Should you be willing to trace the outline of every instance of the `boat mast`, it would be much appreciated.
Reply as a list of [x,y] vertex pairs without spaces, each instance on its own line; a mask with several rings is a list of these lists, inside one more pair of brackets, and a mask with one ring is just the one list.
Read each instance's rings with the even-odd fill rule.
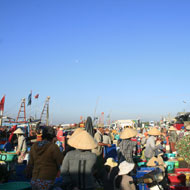
[[43,109],[41,115],[40,119],[42,123],[46,124],[46,126],[49,126],[49,103],[50,97],[49,95],[46,99]]
[[[16,121],[17,122],[22,123],[26,123],[26,115],[25,102],[25,98],[23,98],[21,104],[18,114]],[[23,115],[20,114],[24,113],[23,114]]]

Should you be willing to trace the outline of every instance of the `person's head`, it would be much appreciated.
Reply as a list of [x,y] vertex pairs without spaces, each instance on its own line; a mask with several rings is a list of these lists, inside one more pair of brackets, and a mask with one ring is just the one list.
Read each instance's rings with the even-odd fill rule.
[[92,125],[92,118],[89,116],[88,115],[86,122],[86,124]]
[[113,158],[107,158],[106,163],[103,165],[108,166],[112,168],[118,166],[118,163],[116,162],[115,161]]
[[87,131],[84,130],[80,132],[74,136],[71,136],[68,141],[68,145],[69,145],[74,148],[81,150],[91,150],[97,147],[97,144],[93,138]]
[[134,169],[135,165],[134,163],[129,163],[126,161],[124,161],[120,163],[119,167],[119,171],[118,175],[125,175],[129,173]]
[[105,129],[104,132],[104,134],[108,135],[110,133],[109,129]]
[[104,129],[102,128],[98,128],[98,130],[103,136],[104,132]]
[[174,133],[177,129],[175,127],[171,126],[169,129],[170,134],[171,133]]
[[24,135],[24,131],[20,128],[19,128],[13,132],[15,133],[13,134],[16,134],[18,136]]
[[138,134],[136,130],[128,128],[127,128],[121,133],[120,138],[121,139],[128,139],[128,140],[132,138],[137,136],[137,134]]
[[160,135],[161,135],[160,131],[155,127],[151,128],[148,132],[149,137],[150,136],[154,136],[156,138]]
[[37,134],[41,134],[42,133],[42,129],[40,128],[39,127],[36,131]]
[[55,130],[51,127],[46,126],[46,127],[43,128],[42,135],[42,139],[45,140],[52,141],[53,139],[56,135],[55,134]]

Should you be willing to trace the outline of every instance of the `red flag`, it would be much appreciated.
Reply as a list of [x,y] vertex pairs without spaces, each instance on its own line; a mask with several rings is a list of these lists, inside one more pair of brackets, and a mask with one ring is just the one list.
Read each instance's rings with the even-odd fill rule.
[[2,100],[1,98],[0,107],[0,111],[4,111],[4,106],[5,100],[5,96],[3,96]]
[[35,99],[38,99],[39,95],[40,94],[36,94],[35,97]]

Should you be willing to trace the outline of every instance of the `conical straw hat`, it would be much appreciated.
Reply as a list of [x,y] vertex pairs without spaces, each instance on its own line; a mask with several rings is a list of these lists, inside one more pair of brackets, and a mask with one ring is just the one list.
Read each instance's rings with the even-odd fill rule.
[[169,131],[176,131],[176,127],[175,129],[172,125],[169,129]]
[[73,138],[72,136],[68,141],[68,144],[73,147],[77,149],[85,150],[89,150],[93,149],[97,147],[97,144],[89,133],[85,131],[80,132],[77,136],[76,134]]
[[190,125],[187,125],[186,128],[186,130],[190,130]]
[[67,138],[71,138],[75,136],[84,131],[84,129],[78,128],[77,128],[70,137]]
[[158,156],[158,158],[154,157],[153,157],[147,162],[147,166],[152,167],[158,166],[157,165],[157,163],[160,167],[160,165],[165,167],[166,166],[161,156]]
[[122,139],[126,139],[134,137],[137,135],[137,131],[133,129],[128,128],[126,129],[121,133],[120,138]]
[[157,164],[155,163],[159,163],[157,158],[156,157],[152,157],[147,163],[147,166],[152,167],[156,166]]
[[157,136],[161,134],[161,132],[155,127],[154,127],[148,131],[149,136],[150,135]]
[[14,130],[14,134],[24,134],[23,130],[19,128],[15,131]]

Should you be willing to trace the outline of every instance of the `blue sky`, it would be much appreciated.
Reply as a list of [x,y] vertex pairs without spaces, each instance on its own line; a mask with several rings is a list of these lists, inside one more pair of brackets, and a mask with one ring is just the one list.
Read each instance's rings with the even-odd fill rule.
[[[174,116],[178,111],[190,110],[190,93],[189,82],[190,60],[190,0],[40,0],[0,0],[0,52],[1,82],[0,95],[6,94],[5,112],[11,116],[15,116],[18,111],[21,98],[28,96],[31,89],[34,94],[40,93],[39,99],[32,102],[32,113],[39,113],[42,109],[46,96],[51,96],[50,105],[50,118],[53,123],[68,122],[78,122],[81,115],[85,117],[94,115],[95,106],[98,98],[96,115],[99,116],[101,112],[105,112],[105,116],[111,112],[111,119],[133,119],[140,118],[144,120],[159,120],[161,116],[170,113]],[[187,101],[186,105],[181,101]],[[29,107],[26,112],[29,113]]]

